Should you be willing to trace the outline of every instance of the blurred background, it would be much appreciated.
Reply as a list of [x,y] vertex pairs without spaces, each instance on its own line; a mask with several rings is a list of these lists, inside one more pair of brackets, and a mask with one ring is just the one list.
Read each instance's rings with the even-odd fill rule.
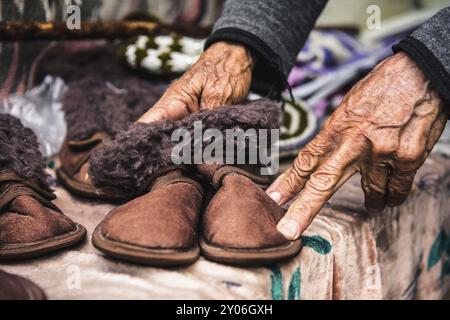
[[[380,61],[392,53],[391,46],[450,2],[443,0],[380,0],[374,1],[330,0],[301,52],[288,80],[295,98],[295,103],[289,102],[290,94],[284,93],[284,111],[280,151],[281,157],[289,157],[296,154],[299,149],[316,134],[324,120],[338,105],[349,88]],[[187,28],[195,26],[211,27],[220,15],[224,0],[88,0],[0,0],[0,21],[65,21],[68,16],[67,8],[74,4],[80,7],[81,21],[99,21],[120,20],[132,14],[149,14],[158,21]],[[23,94],[44,78],[37,79],[35,73],[40,57],[44,56],[51,46],[50,41],[0,43],[0,99]],[[151,62],[132,66],[135,70],[161,74],[161,70],[147,70]],[[127,49],[133,51],[133,38],[124,45],[120,58],[130,65],[125,54]],[[202,46],[200,41],[193,50],[201,50]],[[3,101],[0,105],[0,110],[8,109]],[[16,108],[15,115],[21,117],[22,113]],[[189,59],[195,62],[197,55]],[[57,148],[48,146],[52,150]],[[52,151],[44,153],[50,155]]]

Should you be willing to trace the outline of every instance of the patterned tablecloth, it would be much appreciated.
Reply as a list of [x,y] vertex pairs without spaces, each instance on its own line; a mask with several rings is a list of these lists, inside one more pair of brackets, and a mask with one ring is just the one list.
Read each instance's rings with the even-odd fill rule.
[[[304,247],[301,253],[291,260],[268,267],[246,269],[231,267],[207,261],[202,258],[192,266],[180,268],[164,269],[140,266],[107,259],[94,249],[89,241],[78,247],[49,256],[28,261],[0,265],[2,269],[26,276],[41,285],[51,299],[268,299],[409,299],[413,298],[426,299],[447,297],[450,286],[450,158],[433,155],[420,170],[416,178],[413,193],[404,205],[370,217],[362,205],[363,195],[359,185],[359,177],[352,178],[330,201],[303,236]],[[68,215],[86,226],[90,233],[113,206],[108,204],[88,202],[73,197],[57,185],[58,204]]]

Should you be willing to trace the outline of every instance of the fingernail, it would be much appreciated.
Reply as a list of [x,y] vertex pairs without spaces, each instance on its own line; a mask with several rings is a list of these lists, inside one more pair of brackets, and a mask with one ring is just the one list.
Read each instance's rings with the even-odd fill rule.
[[273,200],[278,204],[280,204],[281,198],[281,194],[278,192],[273,192],[269,193],[269,195],[272,199]]
[[297,239],[299,231],[298,223],[297,222],[293,220],[288,218],[289,219],[284,219],[280,221],[277,227],[278,231],[282,233],[286,238],[293,240]]

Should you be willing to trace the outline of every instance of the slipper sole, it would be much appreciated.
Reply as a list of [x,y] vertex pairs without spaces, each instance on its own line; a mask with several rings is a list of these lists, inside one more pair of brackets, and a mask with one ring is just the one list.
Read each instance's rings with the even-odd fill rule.
[[69,233],[46,240],[31,243],[21,244],[0,244],[0,261],[14,260],[32,258],[75,245],[81,242],[86,238],[87,232],[83,226],[77,224],[75,230]]
[[64,187],[68,190],[74,194],[84,197],[93,199],[108,200],[123,200],[118,196],[114,196],[116,195],[106,193],[99,189],[91,185],[80,182],[72,178],[60,168],[55,169],[58,178],[61,182]]
[[200,252],[198,245],[188,250],[164,249],[152,249],[140,246],[124,243],[109,239],[103,236],[101,229],[101,226],[97,226],[92,236],[92,244],[99,250],[107,255],[117,259],[147,265],[165,267],[185,265],[190,264],[198,260]]
[[276,247],[259,249],[240,249],[220,247],[209,243],[204,239],[200,237],[200,246],[202,254],[206,259],[217,262],[232,265],[244,267],[261,266],[268,265],[297,255],[302,250],[302,244],[301,240],[298,240],[290,242],[285,245]]

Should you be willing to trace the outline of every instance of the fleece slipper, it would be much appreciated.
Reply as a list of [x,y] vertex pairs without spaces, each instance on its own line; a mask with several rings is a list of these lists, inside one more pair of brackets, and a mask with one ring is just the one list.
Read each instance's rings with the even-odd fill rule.
[[188,177],[179,169],[171,170],[159,175],[153,182],[149,192],[126,203],[110,212],[102,222],[98,225],[93,234],[92,242],[95,247],[109,256],[127,261],[156,266],[177,266],[195,262],[199,258],[198,235],[198,221],[203,198],[203,189],[196,181]]
[[33,180],[25,180],[18,176],[12,170],[1,170],[0,176],[0,261],[29,258],[41,255],[74,245],[84,240],[86,236],[86,228],[74,222],[62,213],[63,212],[50,201],[56,198],[50,189]]
[[107,135],[103,133],[96,133],[90,138],[83,140],[69,140],[64,143],[59,154],[60,167],[56,169],[56,173],[59,180],[66,189],[72,193],[80,196],[94,199],[111,200],[117,200],[121,198],[116,194],[110,193],[104,189],[96,188],[92,183],[88,175],[89,165],[88,161],[92,152],[101,147],[102,141]]
[[302,247],[300,240],[294,241],[289,241],[277,231],[276,226],[278,222],[284,215],[284,211],[263,191],[264,179],[267,183],[267,176],[259,176],[243,169],[230,166],[223,166],[214,170],[214,166],[206,165],[201,165],[198,170],[208,177],[217,190],[207,206],[202,217],[202,227],[200,239],[200,245],[203,256],[210,260],[228,264],[243,266],[255,266],[271,264],[298,254]]

